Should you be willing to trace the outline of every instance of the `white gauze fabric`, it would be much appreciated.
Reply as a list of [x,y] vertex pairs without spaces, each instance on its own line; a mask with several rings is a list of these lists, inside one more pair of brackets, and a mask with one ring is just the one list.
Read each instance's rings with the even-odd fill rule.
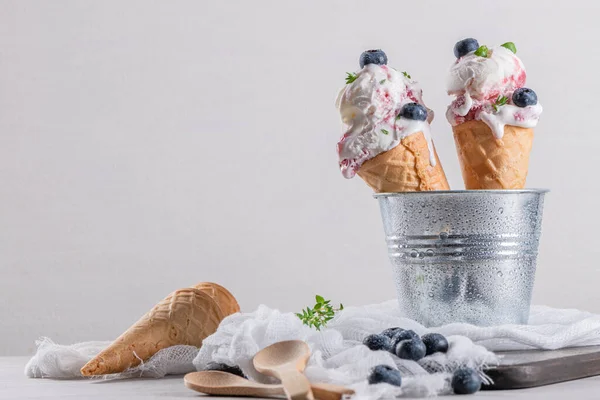
[[[532,306],[529,325],[508,325],[492,327],[477,327],[469,324],[457,323],[429,329],[412,320],[402,317],[396,299],[381,304],[347,308],[336,316],[322,332],[306,327],[293,313],[283,313],[262,305],[254,313],[235,314],[223,320],[216,333],[205,339],[200,351],[192,346],[176,346],[162,350],[145,363],[121,374],[110,375],[104,379],[139,377],[156,377],[204,369],[210,361],[240,366],[251,379],[263,382],[272,382],[273,380],[257,373],[252,365],[252,358],[257,351],[273,343],[285,340],[298,339],[305,340],[311,348],[312,354],[305,373],[312,382],[328,382],[352,386],[357,392],[356,399],[376,399],[400,395],[420,397],[446,393],[449,389],[448,379],[452,371],[463,365],[479,368],[497,363],[498,359],[491,351],[530,349],[552,349],[600,344],[600,315],[576,310],[556,309],[544,306]],[[371,351],[361,344],[364,337],[394,326],[411,329],[420,335],[430,332],[437,332],[446,335],[451,345],[448,353],[429,356],[418,362],[402,360],[384,351]],[[38,353],[27,363],[26,376],[66,379],[80,378],[80,368],[110,342],[89,342],[68,346],[62,346],[45,339],[38,343]],[[372,366],[386,364],[399,369],[404,377],[401,390],[387,385],[367,385],[366,380]]]
[[[84,342],[71,345],[60,345],[55,343],[50,339],[45,337],[35,342],[38,350],[25,366],[25,375],[32,378],[71,379],[83,378],[80,369],[91,359],[110,344],[110,341],[98,341]],[[199,349],[193,346],[179,345],[163,349],[158,352],[147,361],[142,363],[138,366],[127,370],[122,373],[105,375],[95,378],[107,380],[142,377],[155,378],[161,378],[167,375],[183,374],[196,371],[192,361],[197,356]]]
[[[379,333],[387,328],[397,326],[412,330],[421,335],[430,331],[414,321],[400,316],[396,300],[378,305],[347,308],[328,324],[328,328],[320,332],[307,327],[292,313],[283,313],[261,305],[255,313],[233,315],[223,320],[216,333],[205,339],[198,355],[194,360],[195,367],[202,371],[212,361],[240,366],[246,375],[255,380],[266,383],[272,383],[276,381],[257,372],[252,365],[252,358],[259,350],[279,341],[297,339],[303,340],[309,344],[312,352],[305,373],[310,381],[344,385],[355,389],[357,399],[377,399],[402,395],[423,397],[444,393],[449,390],[448,379],[452,371],[461,366],[468,366],[479,369],[498,362],[494,354],[463,336],[447,336],[450,345],[448,353],[429,356],[418,362],[400,359],[385,351],[372,351],[362,344],[363,338],[372,333]],[[367,385],[366,380],[372,368],[383,364],[399,369],[403,377],[402,389],[389,385]]]

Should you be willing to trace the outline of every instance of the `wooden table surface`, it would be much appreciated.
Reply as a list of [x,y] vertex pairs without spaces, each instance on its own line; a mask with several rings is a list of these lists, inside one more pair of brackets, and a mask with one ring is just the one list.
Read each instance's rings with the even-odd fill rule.
[[[29,357],[0,357],[0,399],[76,399],[80,400],[89,399],[139,400],[160,399],[192,399],[203,396],[184,387],[182,376],[174,376],[161,379],[145,379],[104,382],[100,381],[94,382],[83,380],[69,380],[61,381],[45,379],[30,379],[24,376],[24,367]],[[532,389],[505,391],[484,391],[471,398],[496,399],[561,400],[573,400],[600,399],[600,376]],[[226,400],[226,397],[219,397],[218,400]]]

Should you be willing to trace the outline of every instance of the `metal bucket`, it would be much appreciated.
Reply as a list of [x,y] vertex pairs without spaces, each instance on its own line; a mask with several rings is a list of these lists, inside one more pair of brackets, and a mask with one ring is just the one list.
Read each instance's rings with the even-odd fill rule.
[[466,191],[447,191],[376,194],[380,207],[401,310],[408,317],[430,327],[456,322],[465,322],[482,326],[506,324],[526,324],[528,320],[541,228],[545,190],[470,190]]

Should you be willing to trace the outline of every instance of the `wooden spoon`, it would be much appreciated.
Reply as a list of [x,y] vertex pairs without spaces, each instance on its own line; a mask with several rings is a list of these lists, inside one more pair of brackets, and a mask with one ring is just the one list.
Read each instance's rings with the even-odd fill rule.
[[[201,371],[186,374],[184,378],[185,386],[193,390],[203,393],[211,395],[242,396],[249,397],[278,397],[285,396],[285,392],[283,386],[279,384],[272,385],[255,382],[230,373],[219,371]],[[312,391],[317,399],[322,400],[340,400],[344,394],[354,394],[353,390],[340,386],[329,384],[311,384]]]
[[254,356],[253,363],[256,370],[262,374],[275,377],[280,379],[288,398],[292,400],[314,400],[313,394],[310,387],[310,383],[303,373],[310,354],[310,348],[305,342],[298,340],[290,340],[276,343],[261,350]]

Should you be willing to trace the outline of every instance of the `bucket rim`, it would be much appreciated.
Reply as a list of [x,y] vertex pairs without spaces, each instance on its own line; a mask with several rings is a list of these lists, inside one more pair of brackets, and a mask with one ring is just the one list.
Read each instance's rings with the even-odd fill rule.
[[419,191],[387,193],[377,193],[373,194],[373,198],[393,197],[410,196],[414,195],[429,196],[435,196],[454,195],[458,194],[463,195],[479,194],[496,195],[505,195],[528,194],[545,194],[551,191],[549,189],[539,188],[540,189],[533,188],[531,189],[488,189],[466,190],[453,190],[431,191]]

